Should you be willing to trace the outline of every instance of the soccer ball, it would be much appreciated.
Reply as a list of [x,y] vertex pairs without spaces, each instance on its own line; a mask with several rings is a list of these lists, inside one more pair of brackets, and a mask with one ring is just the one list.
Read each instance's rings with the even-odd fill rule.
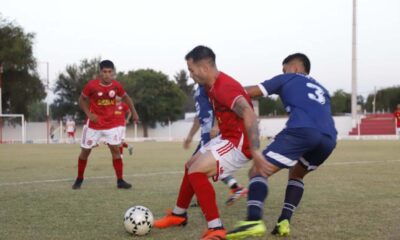
[[153,215],[149,209],[143,206],[135,206],[130,208],[126,211],[126,212],[124,216],[124,225],[127,232],[133,234],[141,236],[141,235],[145,235],[150,232],[151,229],[153,225],[154,220]]

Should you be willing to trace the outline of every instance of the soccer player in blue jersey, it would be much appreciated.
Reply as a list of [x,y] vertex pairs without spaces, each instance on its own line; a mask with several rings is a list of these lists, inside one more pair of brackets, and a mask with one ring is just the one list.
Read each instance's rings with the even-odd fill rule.
[[309,75],[311,65],[307,56],[300,53],[294,53],[283,60],[283,74],[276,76],[257,85],[246,87],[246,90],[251,97],[266,96],[276,94],[280,97],[289,115],[286,127],[276,136],[274,141],[263,151],[264,161],[254,159],[252,167],[249,174],[250,178],[247,208],[247,219],[238,223],[235,229],[229,232],[227,236],[228,239],[242,239],[248,237],[265,235],[266,228],[262,220],[264,203],[268,193],[268,185],[267,178],[284,168],[289,168],[289,177],[282,212],[272,233],[281,236],[287,236],[290,232],[290,221],[293,213],[301,200],[304,190],[303,178],[310,172],[314,170],[326,160],[335,148],[337,134],[331,112],[331,101],[328,91],[319,83]]
[[[207,94],[203,86],[199,85],[196,90],[194,96],[196,111],[196,116],[194,120],[191,128],[188,135],[184,141],[184,148],[188,149],[196,132],[200,129],[201,133],[201,138],[199,143],[193,155],[197,153],[201,147],[208,143],[214,136],[212,136],[212,131],[218,131],[217,125],[214,127],[214,120],[215,116],[213,112],[212,106],[210,102]],[[240,198],[247,195],[248,190],[239,184],[235,178],[231,175],[222,176],[221,177],[221,181],[229,186],[231,194],[226,202],[225,202],[227,206],[231,206],[234,203]],[[190,206],[194,207],[198,206],[198,203],[194,203]]]

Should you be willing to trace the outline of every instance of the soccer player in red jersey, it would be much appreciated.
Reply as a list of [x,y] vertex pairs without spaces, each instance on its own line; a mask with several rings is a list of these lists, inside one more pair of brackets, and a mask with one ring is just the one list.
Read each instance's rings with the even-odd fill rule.
[[132,156],[133,147],[129,145],[124,141],[126,136],[126,126],[129,122],[130,119],[132,115],[128,105],[126,103],[122,102],[120,97],[117,97],[116,100],[115,113],[114,111],[115,116],[115,120],[119,127],[121,142],[121,144],[119,148],[120,150],[121,158],[123,155],[123,148],[128,148],[130,156],[131,154]]
[[[75,120],[74,122],[73,118],[69,117],[66,122],[66,125],[65,130],[67,134],[67,139],[68,143],[74,143],[75,143],[75,131],[76,133]],[[72,142],[71,142],[71,138],[72,138]]]
[[84,88],[79,100],[79,105],[85,113],[88,119],[82,133],[81,146],[81,150],[78,161],[78,175],[75,182],[72,187],[74,189],[80,189],[82,183],[84,178],[84,173],[90,153],[92,148],[96,146],[101,138],[105,140],[109,147],[113,160],[113,164],[117,178],[117,187],[124,189],[132,188],[130,184],[123,180],[123,165],[119,149],[121,142],[118,125],[115,120],[115,112],[116,96],[121,97],[122,101],[128,105],[133,117],[133,121],[138,121],[138,116],[131,98],[127,94],[119,82],[113,79],[114,73],[114,65],[110,60],[105,60],[100,63],[100,78],[89,81]]
[[397,105],[397,110],[395,110],[394,115],[396,127],[396,133],[400,138],[400,104]]
[[214,189],[208,178],[211,177],[215,181],[219,179],[222,174],[231,174],[245,164],[249,159],[262,157],[259,147],[259,139],[257,118],[253,110],[250,98],[240,84],[232,78],[224,73],[218,70],[215,61],[215,55],[210,48],[202,46],[197,46],[185,56],[191,77],[197,82],[205,87],[213,107],[219,126],[221,134],[202,147],[185,165],[185,170],[175,208],[164,217],[155,221],[154,226],[157,228],[164,228],[187,224],[187,210],[193,196],[196,195],[203,213],[206,219],[208,227],[201,239],[226,239],[226,231],[221,222],[216,202],[216,198]]

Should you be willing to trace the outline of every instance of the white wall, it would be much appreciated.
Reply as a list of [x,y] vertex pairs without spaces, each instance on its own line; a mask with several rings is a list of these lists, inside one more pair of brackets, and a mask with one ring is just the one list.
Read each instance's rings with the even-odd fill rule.
[[[192,125],[192,118],[171,123],[171,130],[168,125],[164,126],[157,124],[156,128],[149,128],[149,137],[158,140],[181,140],[186,137]],[[259,126],[261,137],[273,137],[284,128],[288,117],[283,117],[281,118],[264,118],[260,119]],[[46,122],[29,122],[26,127],[26,141],[42,142],[42,143],[46,142],[47,137],[46,132]],[[340,137],[346,137],[351,129],[351,116],[341,116],[339,117],[333,117]],[[5,125],[3,129],[3,141],[21,141],[21,129],[20,125],[12,126]],[[127,129],[127,139],[132,141],[135,137],[134,125],[130,125]],[[139,126],[137,130],[137,137],[141,138],[143,135],[143,129]],[[78,126],[77,129],[76,137],[80,138],[82,126]],[[58,128],[55,135],[57,141],[60,137],[60,133]],[[60,125],[56,122],[50,123],[56,128]],[[199,134],[198,132],[195,138],[199,139]]]

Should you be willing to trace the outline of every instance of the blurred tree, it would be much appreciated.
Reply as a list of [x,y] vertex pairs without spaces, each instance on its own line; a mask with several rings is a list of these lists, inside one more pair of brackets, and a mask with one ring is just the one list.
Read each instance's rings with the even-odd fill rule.
[[350,113],[351,111],[351,94],[344,91],[345,90],[340,89],[338,90],[336,90],[331,97],[331,106],[332,114],[335,115],[343,113]]
[[183,107],[183,114],[186,112],[194,112],[195,110],[195,102],[193,97],[194,91],[194,83],[190,84],[188,83],[189,79],[189,77],[186,71],[185,70],[181,70],[174,75],[174,79],[177,83],[179,87],[185,94],[185,103]]
[[[392,87],[386,88],[377,91],[376,96],[376,111],[387,112],[393,112],[396,108],[397,104],[400,104],[400,86],[396,86]],[[368,112],[372,112],[373,110],[373,104],[374,94],[370,94],[367,98],[366,103],[366,108]]]
[[28,121],[41,122],[43,122],[47,120],[46,113],[46,103],[42,101],[36,101],[31,103],[30,103],[28,107],[29,116]]
[[269,98],[259,98],[259,106],[260,116],[270,116],[285,115],[287,114],[284,108],[283,104],[280,99],[281,98],[273,98],[267,97]]
[[32,51],[34,37],[34,33],[25,33],[23,28],[14,23],[2,18],[0,14],[0,64],[1,62],[3,67],[2,84],[2,105],[3,113],[12,113],[25,114],[28,119],[29,115],[28,107],[29,103],[41,100],[46,98],[45,87],[39,78],[36,68],[36,60],[33,55],[33,49]]
[[135,71],[130,71],[126,74],[122,73],[118,73],[118,78],[124,86],[126,91],[133,100],[143,126],[144,137],[148,137],[148,127],[154,127],[157,122],[163,124],[168,124],[169,121],[175,121],[181,117],[183,111],[183,107],[185,103],[185,94],[175,82],[169,80],[168,76],[161,72],[158,72],[151,69],[143,69]]
[[80,108],[78,104],[78,100],[81,93],[84,87],[88,81],[95,78],[98,71],[98,67],[100,62],[100,58],[95,58],[90,60],[86,59],[82,60],[79,65],[74,64],[72,65],[68,65],[64,73],[59,74],[55,87],[54,92],[56,98],[51,106],[52,113],[54,118],[60,119],[67,115],[73,116],[79,121],[84,121],[86,117],[84,113]]

